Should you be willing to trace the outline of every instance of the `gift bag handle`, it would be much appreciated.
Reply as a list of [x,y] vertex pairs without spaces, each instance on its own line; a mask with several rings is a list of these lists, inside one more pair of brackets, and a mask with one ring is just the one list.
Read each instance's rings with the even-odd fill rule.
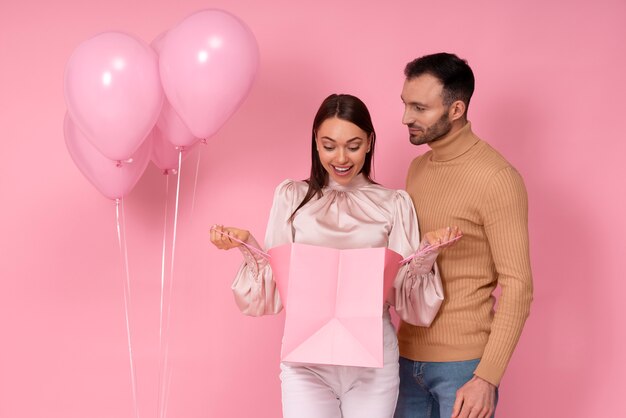
[[426,254],[435,249],[448,244],[457,240],[461,238],[463,236],[461,235],[458,236],[447,241],[439,244],[433,245],[429,245],[417,251],[413,254],[405,258],[399,262],[399,264],[403,264],[408,262],[412,260],[413,258],[421,256]]
[[267,259],[271,258],[270,254],[266,253],[259,249],[242,241],[227,234],[212,227],[211,230],[213,230],[221,234],[230,237],[228,238],[243,245],[250,250],[255,252]]

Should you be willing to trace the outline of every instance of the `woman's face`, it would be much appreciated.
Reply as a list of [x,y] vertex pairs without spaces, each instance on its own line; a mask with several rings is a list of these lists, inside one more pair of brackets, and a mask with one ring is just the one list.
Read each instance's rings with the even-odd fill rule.
[[358,175],[363,167],[366,155],[370,148],[370,138],[367,133],[354,124],[350,122],[334,117],[325,120],[319,127],[316,133],[316,142],[318,154],[322,164],[333,180],[339,184],[346,185],[350,183],[354,177]]

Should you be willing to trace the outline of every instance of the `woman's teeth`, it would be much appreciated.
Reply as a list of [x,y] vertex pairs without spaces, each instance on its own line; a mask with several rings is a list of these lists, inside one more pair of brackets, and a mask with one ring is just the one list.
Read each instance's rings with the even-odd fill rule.
[[346,172],[352,167],[338,167],[334,166],[334,169],[339,172],[341,173]]

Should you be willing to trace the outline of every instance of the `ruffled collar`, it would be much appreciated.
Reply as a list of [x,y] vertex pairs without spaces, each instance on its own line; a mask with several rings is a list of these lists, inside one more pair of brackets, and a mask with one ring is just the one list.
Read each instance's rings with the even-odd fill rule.
[[346,185],[342,185],[334,181],[329,175],[328,185],[323,189],[327,190],[348,191],[356,190],[368,185],[372,184],[365,176],[364,174],[360,173],[352,179],[350,183]]

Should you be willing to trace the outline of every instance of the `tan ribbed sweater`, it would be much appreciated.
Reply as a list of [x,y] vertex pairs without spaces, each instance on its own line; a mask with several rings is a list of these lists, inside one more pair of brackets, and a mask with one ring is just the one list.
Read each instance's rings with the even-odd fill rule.
[[[437,261],[443,282],[445,299],[438,315],[429,328],[417,327],[402,322],[398,335],[401,356],[417,361],[457,361],[482,358],[474,374],[498,386],[520,336],[532,299],[532,283],[528,245],[527,220],[527,197],[524,183],[518,172],[492,147],[474,135],[469,121],[462,129],[447,137],[430,144],[431,150],[413,160],[407,176],[407,190],[413,200],[418,217],[420,231],[425,232],[448,226],[459,226],[464,236],[458,243],[442,252]],[[502,289],[495,312],[492,293],[498,283]]]

